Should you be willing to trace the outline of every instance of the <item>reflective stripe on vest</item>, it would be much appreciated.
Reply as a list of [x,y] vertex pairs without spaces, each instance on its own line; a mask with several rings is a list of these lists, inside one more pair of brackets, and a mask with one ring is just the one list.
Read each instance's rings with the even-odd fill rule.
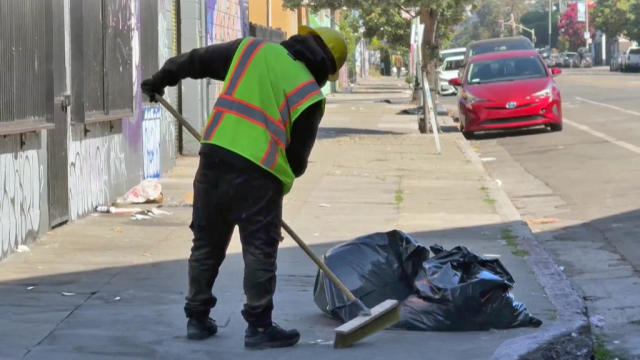
[[285,98],[279,109],[280,111],[281,120],[285,128],[287,127],[290,120],[290,115],[296,108],[313,95],[317,94],[321,91],[314,80],[309,80],[296,88],[285,95]]
[[279,149],[278,145],[272,136],[267,149],[260,162],[262,164],[270,169],[274,168],[276,164],[278,159]]
[[255,39],[251,39],[245,47],[239,59],[236,63],[235,67],[232,71],[232,75],[228,82],[227,87],[224,91],[224,94],[234,95],[238,85],[240,81],[244,75],[248,66],[252,59],[258,51],[264,44],[264,41],[259,41]]
[[274,119],[254,105],[239,99],[233,98],[226,95],[221,95],[216,103],[214,109],[241,117],[267,130],[270,134],[278,143],[282,148],[288,143],[285,128],[279,121]]
[[[231,76],[223,92],[223,95],[232,96],[234,95],[240,82],[246,71],[251,60],[264,44],[264,42],[251,39],[242,51],[239,59],[236,63],[234,68],[232,71]],[[212,115],[213,117],[205,130],[203,138],[206,141],[210,141],[224,116],[224,112],[220,114],[214,111]]]

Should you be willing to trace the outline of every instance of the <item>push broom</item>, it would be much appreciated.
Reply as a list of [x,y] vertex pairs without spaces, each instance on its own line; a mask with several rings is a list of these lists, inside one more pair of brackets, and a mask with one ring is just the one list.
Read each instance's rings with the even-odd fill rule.
[[[360,300],[353,295],[352,293],[320,259],[311,250],[284,220],[282,220],[282,227],[309,257],[335,284],[346,296],[348,300],[358,305],[362,309],[358,316],[340,326],[335,329],[334,348],[343,348],[348,347],[354,343],[378,331],[383,330],[399,321],[399,304],[397,300],[389,299],[384,301],[370,309]],[[156,93],[155,99],[167,109],[196,139],[200,140],[200,135],[198,131],[162,97]]]

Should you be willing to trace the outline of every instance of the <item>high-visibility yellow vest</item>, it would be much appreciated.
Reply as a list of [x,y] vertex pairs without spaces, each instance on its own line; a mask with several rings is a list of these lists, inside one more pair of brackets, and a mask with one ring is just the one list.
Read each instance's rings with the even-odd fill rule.
[[288,193],[292,186],[295,177],[289,165],[286,155],[286,147],[289,143],[292,125],[304,110],[317,101],[325,101],[322,92],[311,73],[303,63],[294,59],[282,45],[251,38],[245,38],[237,49],[224,82],[223,92],[217,99],[212,113],[203,133],[202,142],[218,145],[242,156],[275,175],[282,181],[284,193]]

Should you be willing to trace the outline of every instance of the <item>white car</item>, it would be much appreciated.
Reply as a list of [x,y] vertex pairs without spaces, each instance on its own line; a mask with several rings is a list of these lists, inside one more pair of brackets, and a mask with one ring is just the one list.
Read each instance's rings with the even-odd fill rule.
[[621,61],[621,71],[626,72],[640,70],[640,47],[632,47],[627,50],[622,56]]
[[441,95],[453,95],[457,94],[457,89],[453,86],[449,84],[449,80],[459,77],[459,70],[464,67],[464,56],[460,55],[446,58],[441,66],[438,70],[438,93]]

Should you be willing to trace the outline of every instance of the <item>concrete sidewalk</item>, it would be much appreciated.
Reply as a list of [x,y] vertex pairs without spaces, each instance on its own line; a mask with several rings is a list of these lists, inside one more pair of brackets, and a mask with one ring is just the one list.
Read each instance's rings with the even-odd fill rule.
[[[416,116],[395,114],[408,106],[409,91],[404,83],[386,78],[364,81],[351,93],[331,96],[306,175],[298,179],[291,194],[286,197],[284,217],[318,255],[330,247],[363,234],[397,228],[409,233],[425,245],[437,243],[447,248],[462,244],[478,254],[497,254],[516,280],[514,296],[526,304],[530,312],[544,321],[543,327],[456,333],[434,332],[385,331],[365,339],[350,349],[334,350],[330,343],[336,322],[322,314],[312,301],[316,268],[288,237],[280,246],[275,318],[284,327],[297,327],[303,335],[299,345],[293,348],[257,352],[247,351],[242,347],[245,324],[239,313],[243,303],[242,280],[243,261],[236,233],[213,291],[220,300],[212,314],[223,327],[215,337],[198,343],[185,340],[185,319],[182,309],[186,287],[186,261],[190,246],[190,208],[184,204],[189,201],[197,158],[179,158],[176,167],[163,178],[164,208],[172,214],[137,222],[126,216],[96,214],[51,231],[25,252],[15,254],[0,264],[0,359],[178,359],[386,359],[400,357],[408,359],[517,359],[580,327],[581,307],[568,314],[548,281],[564,287],[552,263],[544,263],[548,282],[536,267],[537,249],[504,193],[487,176],[475,154],[459,133],[442,134],[442,155],[436,155],[432,136],[418,134]],[[586,356],[579,347],[574,350],[575,360]]]

